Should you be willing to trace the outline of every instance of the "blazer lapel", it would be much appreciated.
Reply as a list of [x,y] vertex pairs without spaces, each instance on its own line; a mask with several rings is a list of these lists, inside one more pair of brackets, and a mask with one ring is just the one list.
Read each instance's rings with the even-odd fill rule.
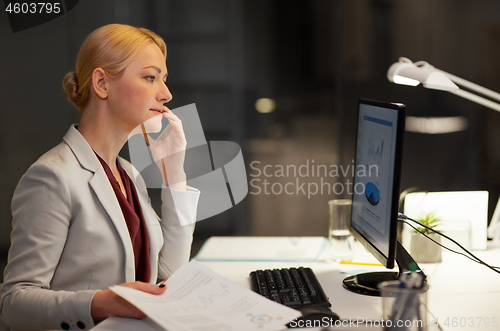
[[108,178],[94,152],[86,140],[77,130],[73,124],[67,133],[64,137],[64,140],[72,150],[75,156],[79,160],[81,166],[94,174],[89,183],[90,186],[93,191],[114,225],[123,245],[125,256],[125,278],[127,282],[135,281],[135,265],[133,249],[127,226],[120,207]]
[[107,176],[102,167],[97,169],[89,184],[93,190],[100,202],[106,212],[114,225],[123,245],[125,253],[125,274],[127,283],[135,280],[135,265],[133,248],[127,226],[121,209]]

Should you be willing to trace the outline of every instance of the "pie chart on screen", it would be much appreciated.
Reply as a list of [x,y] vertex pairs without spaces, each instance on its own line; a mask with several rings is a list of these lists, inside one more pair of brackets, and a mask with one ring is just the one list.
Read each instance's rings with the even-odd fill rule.
[[366,183],[365,191],[365,195],[368,201],[371,205],[375,206],[379,203],[380,199],[380,194],[379,190],[375,184],[371,182]]

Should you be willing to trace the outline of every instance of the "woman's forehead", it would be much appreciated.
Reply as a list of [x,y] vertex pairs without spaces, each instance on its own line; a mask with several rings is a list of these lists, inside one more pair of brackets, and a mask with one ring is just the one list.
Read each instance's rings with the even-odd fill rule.
[[159,47],[155,44],[151,43],[142,50],[134,61],[131,62],[128,67],[136,69],[153,68],[153,69],[157,68],[161,71],[166,73],[166,63],[165,58]]

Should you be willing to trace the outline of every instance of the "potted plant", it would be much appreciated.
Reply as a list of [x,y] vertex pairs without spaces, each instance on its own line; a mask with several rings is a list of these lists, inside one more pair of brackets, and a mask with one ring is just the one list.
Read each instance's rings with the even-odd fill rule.
[[[442,261],[441,253],[442,251],[442,247],[435,243],[441,243],[441,236],[429,229],[422,227],[418,227],[412,231],[410,249],[411,255],[417,263],[434,263]],[[435,212],[429,212],[416,221],[434,230],[442,220],[438,217],[437,217]]]

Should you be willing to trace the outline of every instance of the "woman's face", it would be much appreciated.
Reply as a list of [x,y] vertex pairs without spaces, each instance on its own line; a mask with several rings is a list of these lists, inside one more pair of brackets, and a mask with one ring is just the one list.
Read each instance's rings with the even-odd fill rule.
[[119,123],[123,125],[124,129],[130,131],[147,120],[148,131],[159,131],[161,127],[162,112],[168,109],[163,104],[171,100],[172,96],[166,85],[167,71],[164,55],[156,44],[152,43],[145,47],[136,59],[127,66],[122,74],[119,78],[110,80],[110,87],[108,95],[108,101],[113,118]]

